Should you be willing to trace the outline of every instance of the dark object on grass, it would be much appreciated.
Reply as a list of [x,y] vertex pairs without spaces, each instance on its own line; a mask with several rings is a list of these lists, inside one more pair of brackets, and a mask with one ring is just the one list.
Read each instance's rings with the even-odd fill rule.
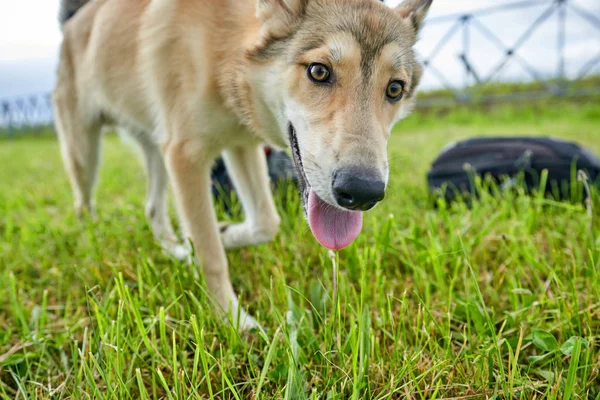
[[[275,186],[283,182],[295,181],[296,177],[294,168],[290,158],[286,152],[269,148],[265,148],[265,156],[267,160],[268,170],[271,182]],[[219,158],[213,167],[212,172],[212,185],[213,195],[218,199],[222,199],[226,212],[230,208],[231,192],[234,191],[233,184],[228,174],[223,160]]]
[[[577,184],[577,171],[582,170],[587,173],[590,185],[600,183],[600,159],[590,151],[574,143],[552,138],[538,137],[492,137],[488,138],[476,138],[454,143],[446,147],[434,161],[427,177],[430,190],[436,198],[444,197],[448,201],[452,201],[459,195],[467,201],[477,196],[476,176],[486,179],[492,178],[501,190],[521,185],[529,192],[540,189],[542,184],[547,194],[558,200],[573,200],[582,199],[581,183]],[[543,170],[547,170],[547,178],[544,184]]]

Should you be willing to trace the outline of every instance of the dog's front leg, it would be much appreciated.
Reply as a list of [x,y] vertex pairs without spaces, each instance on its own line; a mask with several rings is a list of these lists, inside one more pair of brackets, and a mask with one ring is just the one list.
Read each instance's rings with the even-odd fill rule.
[[216,216],[212,201],[210,174],[210,168],[212,160],[211,155],[206,153],[201,143],[191,140],[172,140],[164,146],[163,150],[167,167],[172,183],[184,234],[190,237],[195,248],[198,261],[203,270],[207,287],[217,302],[220,309],[231,314],[234,324],[238,323],[241,330],[249,329],[256,326],[256,321],[248,315],[244,311],[239,305],[230,280],[227,259],[219,233]]
[[242,204],[245,215],[245,222],[237,224],[220,223],[220,227],[224,248],[236,248],[251,245],[255,245],[269,241],[276,235],[280,224],[280,219],[272,195],[266,160],[262,145],[253,144],[249,146],[232,148],[223,152],[223,157],[230,177]]

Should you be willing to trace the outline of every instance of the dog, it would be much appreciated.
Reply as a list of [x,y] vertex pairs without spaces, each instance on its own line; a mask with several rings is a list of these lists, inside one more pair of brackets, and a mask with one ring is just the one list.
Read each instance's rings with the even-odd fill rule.
[[[226,249],[263,243],[274,238],[281,222],[270,189],[262,144],[291,148],[308,225],[317,241],[333,251],[350,245],[361,231],[363,214],[383,199],[389,175],[386,147],[393,126],[412,109],[422,70],[413,51],[418,34],[432,0],[405,0],[394,9],[374,0],[62,0],[59,17],[64,35],[53,99],[55,122],[65,166],[73,191],[77,213],[93,212],[93,195],[103,129],[109,125],[136,139],[143,151],[148,178],[146,214],[154,236],[164,249],[178,258],[186,258],[191,250],[176,236],[167,212],[168,184],[172,187],[184,237],[192,242],[209,290],[218,308],[243,330],[255,327],[258,323],[240,307],[229,277]],[[221,153],[239,196],[245,216],[244,222],[230,225],[218,223],[212,202],[210,174],[212,161]]]

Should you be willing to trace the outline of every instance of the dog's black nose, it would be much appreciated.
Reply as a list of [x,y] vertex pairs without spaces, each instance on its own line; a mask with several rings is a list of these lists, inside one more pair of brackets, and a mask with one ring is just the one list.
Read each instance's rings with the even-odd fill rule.
[[384,198],[385,192],[385,184],[381,178],[380,174],[372,170],[356,168],[347,168],[338,170],[334,173],[333,182],[333,191],[337,202],[340,206],[350,210],[358,210],[365,211],[371,209],[380,201]]

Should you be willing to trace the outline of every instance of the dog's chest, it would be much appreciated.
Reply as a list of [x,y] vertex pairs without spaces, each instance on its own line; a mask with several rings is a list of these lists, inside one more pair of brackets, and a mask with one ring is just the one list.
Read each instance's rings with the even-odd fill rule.
[[224,148],[249,144],[257,142],[259,138],[243,124],[237,116],[223,105],[218,103],[204,102],[196,111],[194,119],[196,124],[197,135],[207,142],[216,147],[220,150]]

